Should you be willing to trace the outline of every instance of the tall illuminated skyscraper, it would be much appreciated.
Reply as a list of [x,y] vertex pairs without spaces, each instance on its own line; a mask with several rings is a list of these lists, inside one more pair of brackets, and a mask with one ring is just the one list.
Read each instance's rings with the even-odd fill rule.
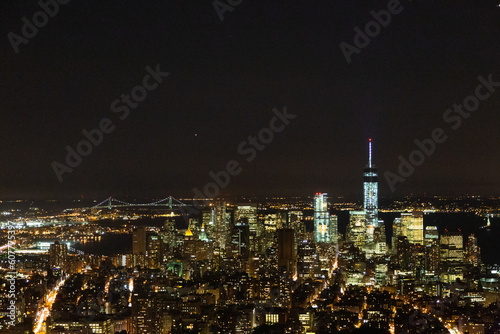
[[314,220],[315,242],[318,243],[322,242],[324,243],[328,243],[331,241],[330,236],[330,219],[328,210],[327,193],[316,193],[314,200]]
[[215,213],[215,217],[214,236],[215,246],[219,248],[223,256],[227,255],[226,254],[226,247],[230,241],[230,215],[227,211],[226,205],[227,206],[226,202],[222,201],[218,201],[214,203]]
[[477,238],[473,235],[468,236],[468,241],[466,247],[465,262],[475,267],[479,266],[481,263],[481,256],[480,249],[477,242]]
[[364,210],[366,213],[366,219],[367,237],[368,241],[373,241],[373,233],[375,228],[378,224],[378,177],[377,168],[372,166],[372,142],[370,137],[369,142],[369,158],[368,167],[365,167],[363,175],[364,183]]
[[258,239],[261,234],[261,227],[258,223],[257,212],[257,204],[251,203],[247,204],[238,204],[237,208],[234,213],[234,218],[235,224],[242,220],[246,220],[248,224],[249,232],[249,244],[248,246],[250,250],[255,252],[258,248]]
[[59,268],[63,270],[67,270],[68,256],[68,247],[66,243],[61,243],[57,240],[52,244],[50,245],[49,254],[49,263],[51,268]]
[[364,249],[366,242],[366,211],[349,211],[349,224],[347,230],[347,239],[353,242],[355,246],[360,249]]
[[142,267],[144,267],[146,263],[147,241],[146,226],[139,226],[133,230],[133,247],[132,251],[134,260],[134,266],[139,265]]
[[406,236],[411,244],[417,244],[424,245],[424,233],[423,212],[419,211],[414,211],[412,212],[405,212],[401,214],[401,230],[397,232],[401,235]]
[[159,269],[161,264],[162,252],[162,241],[157,234],[152,235],[148,235],[146,243],[146,264],[148,268],[153,269]]
[[411,224],[408,231],[409,235],[410,242],[414,244],[419,244],[423,245],[424,243],[424,233],[423,212],[421,211],[413,211],[412,214],[413,218],[412,216]]
[[133,230],[133,254],[136,255],[145,255],[146,253],[147,248],[146,243],[146,227],[144,226],[139,226]]
[[425,229],[424,243],[425,247],[425,266],[426,274],[429,275],[434,276],[436,272],[439,268],[440,254],[439,238],[439,234],[438,230],[436,226],[426,226]]
[[457,278],[463,279],[464,256],[463,245],[463,236],[461,232],[451,232],[445,231],[440,240],[441,256],[441,266],[442,282],[449,283],[455,282]]
[[331,215],[329,220],[330,232],[329,230],[330,241],[335,247],[335,249],[338,249],[338,219],[337,215]]
[[257,204],[251,203],[248,204],[238,204],[237,208],[234,214],[234,218],[235,222],[237,222],[242,218],[247,218],[248,220],[249,231],[257,234],[258,230],[257,211]]
[[215,207],[211,205],[211,206],[203,210],[202,217],[202,223],[205,227],[205,231],[207,235],[208,239],[213,241],[215,237],[215,227],[217,218],[216,217],[216,211]]
[[432,244],[436,242],[439,242],[439,233],[437,227],[438,226],[426,226],[425,228],[424,243],[425,245]]

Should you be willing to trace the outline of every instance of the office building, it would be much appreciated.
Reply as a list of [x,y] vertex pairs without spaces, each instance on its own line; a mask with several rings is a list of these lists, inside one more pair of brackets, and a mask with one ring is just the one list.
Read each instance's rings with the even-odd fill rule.
[[315,272],[319,269],[319,259],[316,251],[316,247],[315,243],[304,241],[298,245],[297,257],[298,261],[297,265],[298,269],[298,278],[304,279],[310,277],[314,277]]
[[472,234],[473,235],[469,235],[468,240],[466,247],[466,251],[465,262],[466,263],[474,267],[476,267],[480,266],[481,262],[481,256],[480,249],[477,242],[477,238]]
[[157,234],[151,234],[147,236],[146,259],[148,268],[153,269],[159,269],[161,265],[162,261],[162,241]]
[[160,234],[164,244],[163,246],[164,252],[168,255],[172,255],[177,245],[177,233],[175,221],[174,219],[168,219],[164,224],[163,228]]
[[330,242],[334,247],[336,251],[338,248],[338,219],[337,215],[330,215],[329,220],[329,230]]
[[240,218],[235,224],[232,229],[231,234],[231,250],[229,255],[235,258],[239,259],[240,262],[244,262],[246,264],[249,258],[250,253],[250,249],[249,245],[250,241],[250,233],[249,226],[247,218]]
[[202,211],[202,225],[204,225],[205,229],[205,231],[209,240],[213,240],[215,235],[216,215],[216,211],[215,207],[211,206]]
[[411,223],[408,228],[407,232],[408,234],[408,238],[410,243],[423,245],[424,243],[424,231],[423,216],[423,212],[419,211],[413,211],[412,214]]
[[145,255],[146,253],[147,248],[146,241],[146,228],[145,226],[141,226],[136,228],[133,230],[133,247],[132,251],[134,255]]
[[412,258],[411,245],[408,240],[409,239],[405,236],[398,236],[396,246],[397,260],[397,264],[400,270],[407,271],[411,269],[411,260]]
[[316,193],[314,200],[314,221],[315,243],[330,243],[331,240],[330,235],[331,228],[330,227],[330,219],[328,209],[327,193]]
[[50,268],[56,268],[60,269],[64,271],[67,270],[68,260],[68,248],[67,244],[59,242],[57,239],[53,244],[50,245],[49,252],[49,262]]
[[441,253],[442,277],[442,281],[446,283],[450,283],[454,282],[458,279],[463,280],[463,266],[464,262],[463,239],[462,233],[459,231],[456,232],[446,231],[441,237],[440,243]]
[[249,230],[251,233],[255,233],[258,237],[258,229],[257,208],[257,204],[253,203],[247,204],[238,204],[234,215],[234,219],[237,223],[241,218],[246,218],[248,222]]
[[292,276],[296,274],[297,269],[297,259],[295,247],[295,237],[294,230],[289,228],[286,228],[277,230],[278,242],[278,269],[285,270],[292,275]]
[[146,226],[141,226],[133,229],[133,247],[132,251],[133,261],[133,266],[138,266],[145,267],[146,263],[147,242],[146,237]]
[[425,229],[425,236],[424,240],[425,250],[425,269],[427,275],[433,275],[439,270],[440,256],[439,233],[436,226],[427,226]]
[[373,140],[369,139],[369,155],[368,166],[364,168],[363,178],[364,186],[364,210],[366,215],[366,219],[367,241],[373,241],[374,230],[378,225],[378,177],[377,168],[373,166],[372,161],[372,141]]
[[437,226],[426,226],[425,229],[425,234],[424,243],[425,245],[432,244],[438,242],[439,242],[439,232],[437,228]]
[[367,237],[366,232],[366,211],[349,211],[349,223],[347,233],[347,240],[352,241],[354,245],[360,249],[360,250],[364,249],[366,242]]
[[396,218],[393,227],[394,228],[393,233],[396,238],[399,236],[405,236],[408,238],[408,242],[412,244],[417,244],[424,245],[424,231],[423,216],[423,212],[419,211],[414,211],[412,212],[407,212],[401,213],[401,218],[399,219]]
[[229,244],[230,240],[230,231],[231,220],[230,214],[227,210],[227,204],[224,202],[219,202],[219,201],[214,204],[215,221],[214,232],[214,239],[215,247],[219,249],[220,253],[223,258],[227,255],[226,249]]

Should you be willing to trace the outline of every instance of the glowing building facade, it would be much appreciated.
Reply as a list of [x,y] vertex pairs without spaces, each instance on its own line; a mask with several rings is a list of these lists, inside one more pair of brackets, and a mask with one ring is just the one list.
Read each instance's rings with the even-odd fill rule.
[[315,242],[318,243],[327,243],[331,242],[330,233],[331,230],[330,225],[330,219],[328,211],[327,193],[316,193],[314,200],[314,220]]
[[349,211],[349,224],[347,228],[347,239],[353,242],[355,246],[361,249],[365,249],[366,239],[366,211]]
[[372,143],[370,138],[369,141],[369,160],[368,167],[364,168],[363,178],[364,184],[364,210],[366,213],[366,218],[367,238],[369,242],[373,240],[374,229],[378,226],[378,177],[377,168],[373,167],[372,162]]

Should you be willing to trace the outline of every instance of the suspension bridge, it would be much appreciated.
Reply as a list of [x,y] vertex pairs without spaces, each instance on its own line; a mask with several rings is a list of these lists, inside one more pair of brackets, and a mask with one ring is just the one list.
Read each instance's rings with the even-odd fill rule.
[[133,203],[127,202],[110,197],[95,205],[89,208],[92,209],[106,208],[108,209],[130,207],[152,207],[167,208],[171,210],[179,209],[181,208],[190,206],[171,196],[170,196],[163,199],[156,201],[148,203]]

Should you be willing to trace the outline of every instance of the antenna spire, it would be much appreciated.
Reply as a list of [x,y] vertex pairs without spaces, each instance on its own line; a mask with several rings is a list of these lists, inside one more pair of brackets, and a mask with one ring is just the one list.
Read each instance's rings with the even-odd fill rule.
[[370,137],[369,142],[369,168],[372,168],[372,140]]

